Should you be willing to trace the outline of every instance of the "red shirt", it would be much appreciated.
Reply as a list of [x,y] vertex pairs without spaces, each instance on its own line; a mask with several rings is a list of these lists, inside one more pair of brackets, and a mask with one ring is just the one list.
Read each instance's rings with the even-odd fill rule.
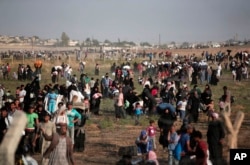
[[151,137],[155,136],[156,134],[156,127],[154,126],[149,126],[147,129],[148,136]]
[[204,158],[205,157],[205,153],[207,153],[208,148],[206,142],[205,141],[202,141],[198,142],[195,152],[196,157],[197,159]]

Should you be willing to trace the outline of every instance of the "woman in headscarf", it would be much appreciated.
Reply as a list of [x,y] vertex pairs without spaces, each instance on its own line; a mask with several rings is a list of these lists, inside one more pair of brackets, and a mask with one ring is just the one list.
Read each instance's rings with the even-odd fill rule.
[[148,152],[146,163],[150,163],[153,164],[154,162],[154,165],[159,165],[159,162],[158,162],[156,153],[153,151],[149,151],[149,154]]
[[92,108],[90,108],[92,112],[96,115],[99,115],[100,106],[101,102],[102,95],[100,91],[99,92],[99,88],[95,86],[91,92],[90,97],[90,101],[91,105],[90,107]]

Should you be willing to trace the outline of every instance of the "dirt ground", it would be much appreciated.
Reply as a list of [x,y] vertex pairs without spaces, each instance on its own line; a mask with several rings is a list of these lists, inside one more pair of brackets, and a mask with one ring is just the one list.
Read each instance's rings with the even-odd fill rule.
[[[121,158],[118,154],[119,148],[123,146],[130,146],[134,144],[136,138],[144,127],[140,126],[133,126],[133,124],[129,125],[120,125],[119,123],[115,123],[112,130],[108,130],[106,129],[102,130],[98,125],[94,124],[87,125],[85,129],[86,133],[85,151],[81,153],[77,152],[74,153],[74,157],[77,165],[103,165],[105,164],[110,165],[114,164]],[[250,148],[250,141],[247,141],[247,138],[250,137],[250,124],[249,115],[246,115],[238,136],[238,148]],[[204,136],[204,140],[206,140],[205,133],[206,135],[207,126],[206,115],[200,112],[200,121],[195,125],[194,125],[196,129],[201,131]],[[163,149],[157,141],[157,151],[156,151],[158,158],[160,164],[167,164],[167,152],[164,152]],[[91,116],[90,120],[94,121],[101,120],[107,115],[112,115],[110,114],[105,114],[104,112],[102,116]],[[227,139],[226,137],[224,147],[224,153],[225,155],[229,152],[226,143]],[[235,115],[235,111],[231,116],[232,121],[234,121]],[[38,161],[41,160],[41,156],[37,155],[35,157]],[[181,122],[176,122],[177,127],[180,127]],[[156,137],[159,138],[159,132]],[[132,157],[135,159],[139,157]]]

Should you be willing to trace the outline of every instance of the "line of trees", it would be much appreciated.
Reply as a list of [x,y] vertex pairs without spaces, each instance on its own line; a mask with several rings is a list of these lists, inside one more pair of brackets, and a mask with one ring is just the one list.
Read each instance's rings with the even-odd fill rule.
[[[120,39],[119,38],[117,42],[111,42],[110,40],[106,39],[106,41],[105,39],[103,43],[102,41],[102,45],[107,45],[120,47],[131,46],[137,46],[135,45],[137,44],[132,41],[120,41]],[[92,39],[88,37],[89,38],[86,38],[83,42],[78,44],[78,46],[85,47],[97,46],[101,46],[101,42],[96,39]],[[67,46],[69,45],[70,37],[64,32],[62,32],[61,36],[61,40],[60,45],[63,46]],[[139,45],[143,46],[151,46],[148,42],[144,42]]]

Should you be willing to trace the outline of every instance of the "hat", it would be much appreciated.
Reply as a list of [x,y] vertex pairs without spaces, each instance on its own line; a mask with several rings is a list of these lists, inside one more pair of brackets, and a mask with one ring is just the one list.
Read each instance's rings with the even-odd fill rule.
[[146,130],[142,130],[140,136],[142,137],[147,135],[147,134]]
[[219,117],[219,114],[214,112],[213,114],[212,112],[212,117],[216,119],[220,118]]

